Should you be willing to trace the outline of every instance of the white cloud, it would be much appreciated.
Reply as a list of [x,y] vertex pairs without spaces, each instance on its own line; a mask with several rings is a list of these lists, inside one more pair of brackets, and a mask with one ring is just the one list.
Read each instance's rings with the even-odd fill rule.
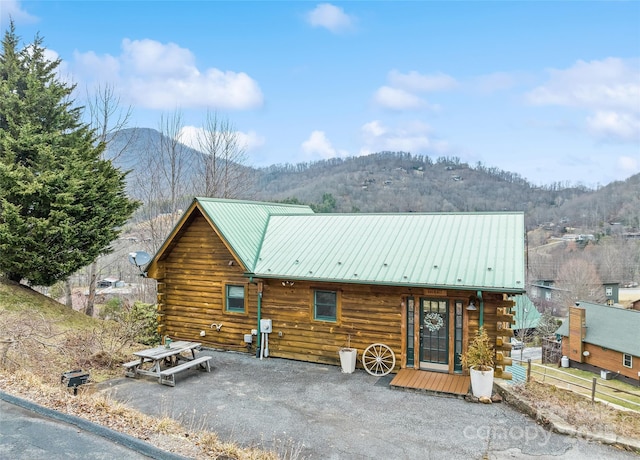
[[304,153],[308,156],[319,156],[323,158],[331,158],[336,156],[336,151],[329,140],[326,136],[325,132],[316,130],[311,133],[310,138],[303,142],[301,146]]
[[427,106],[427,102],[420,97],[403,89],[386,86],[382,86],[374,93],[374,102],[378,105],[387,109],[396,110],[407,110],[423,108]]
[[334,33],[337,33],[348,30],[353,27],[354,20],[351,16],[347,15],[342,8],[326,3],[317,5],[316,8],[309,12],[307,16],[307,21],[314,27],[323,27]]
[[626,156],[622,156],[618,158],[618,166],[623,172],[623,177],[628,177],[632,175],[640,172],[640,161],[638,158],[634,158]]
[[30,14],[21,6],[21,2],[17,0],[0,0],[0,24],[8,24],[9,20],[13,19],[16,24],[27,23],[33,23],[38,21],[38,18]]
[[199,146],[198,139],[204,133],[203,129],[193,126],[184,126],[180,131],[177,137],[179,141],[183,144],[196,150],[199,150]]
[[495,73],[479,76],[474,79],[474,87],[482,93],[493,93],[498,91],[512,89],[516,84],[516,79],[514,75],[504,72],[497,72]]
[[94,75],[105,81],[116,81],[119,77],[120,67],[120,61],[111,55],[99,56],[93,51],[82,53],[74,51],[74,68],[78,77],[93,79]]
[[446,142],[431,139],[431,128],[426,123],[418,121],[411,122],[394,128],[383,125],[380,121],[375,120],[364,124],[361,128],[363,143],[360,154],[366,154],[383,151],[402,151],[409,152],[413,154],[423,154],[427,152],[435,152],[440,153],[448,151],[448,146]]
[[592,109],[618,109],[640,111],[640,70],[637,62],[615,58],[608,58],[601,61],[579,61],[573,66],[564,70],[549,69],[549,82],[532,90],[527,96],[530,103],[537,105],[556,105]]
[[[246,132],[238,131],[234,132],[237,140],[239,149],[243,149],[248,152],[256,149],[265,144],[265,138],[253,131]],[[200,150],[198,138],[202,138],[205,133],[203,128],[192,126],[185,126],[180,130],[179,137],[180,142],[196,150]]]
[[307,159],[325,159],[339,157],[344,157],[348,155],[348,152],[334,148],[331,142],[327,137],[325,131],[314,130],[308,139],[302,143],[301,147]]
[[215,68],[200,70],[195,64],[195,57],[192,52],[173,43],[164,44],[153,40],[134,40],[124,39],[122,43],[122,52],[120,56],[103,55],[99,56],[92,52],[82,53],[75,52],[74,72],[84,77],[87,81],[108,79],[119,87],[133,105],[146,108],[172,110],[176,108],[205,108],[243,110],[259,107],[263,104],[263,95],[256,81],[244,72],[223,71]]
[[187,79],[199,76],[199,72],[195,65],[195,57],[188,49],[182,48],[174,43],[163,44],[157,41],[148,39],[138,40],[123,39],[122,46],[123,53],[121,58],[126,66],[137,75],[148,75],[154,77],[183,78]]
[[636,141],[640,141],[640,116],[629,113],[621,113],[610,111],[599,111],[591,116],[587,117],[587,125],[589,130],[593,136],[605,140]]
[[570,68],[562,70],[552,69],[548,70],[549,78],[545,84],[535,88],[526,95],[527,101],[534,105],[547,106],[552,105],[576,108],[588,112],[586,123],[590,133],[599,138],[622,141],[633,141],[640,137],[640,75],[640,60],[634,59],[626,60],[613,57],[598,61],[579,61]]
[[247,151],[251,151],[256,149],[264,145],[266,141],[265,137],[258,134],[254,131],[245,132],[237,131],[238,143]]
[[426,75],[413,71],[403,74],[395,70],[389,71],[388,79],[392,86],[404,89],[408,91],[421,92],[428,92],[449,90],[456,87],[458,82],[452,77],[443,73],[439,73],[432,75]]
[[361,130],[365,138],[374,138],[382,136],[387,132],[387,128],[378,120],[371,121],[373,122],[366,123],[362,126]]
[[375,91],[373,98],[374,103],[380,107],[387,109],[398,111],[407,110],[429,109],[436,110],[440,107],[436,105],[430,105],[419,93],[443,91],[449,90],[455,88],[458,84],[455,79],[443,73],[439,73],[431,75],[423,74],[413,71],[404,74],[392,69],[388,74],[387,78],[390,84],[382,86]]

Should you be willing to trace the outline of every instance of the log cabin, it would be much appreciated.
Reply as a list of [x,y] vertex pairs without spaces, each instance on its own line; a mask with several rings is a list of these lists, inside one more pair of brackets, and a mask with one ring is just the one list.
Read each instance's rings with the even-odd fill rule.
[[587,302],[576,302],[576,305],[569,308],[569,316],[555,333],[562,337],[562,355],[568,357],[570,366],[597,372],[606,371],[600,375],[616,377],[637,385],[640,379],[640,311]]
[[[509,354],[514,318],[512,296],[524,293],[524,217],[522,212],[473,213],[412,213],[318,214],[306,206],[196,197],[146,268],[147,276],[157,280],[159,332],[174,339],[197,340],[210,347],[254,353],[261,358],[268,339],[268,356],[335,365],[339,364],[339,350],[344,347],[357,348],[359,355],[373,343],[384,343],[396,357],[393,371],[408,368],[454,374],[464,373],[459,358],[482,325],[496,345],[496,377],[510,378],[503,368],[511,363]],[[268,327],[266,319],[270,320],[271,333],[264,339],[261,328]]]

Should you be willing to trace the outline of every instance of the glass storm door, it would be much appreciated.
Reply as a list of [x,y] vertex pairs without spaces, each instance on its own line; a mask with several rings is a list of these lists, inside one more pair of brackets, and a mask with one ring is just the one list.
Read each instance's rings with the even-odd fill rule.
[[449,366],[448,302],[445,300],[432,300],[422,298],[420,302],[420,368],[448,372]]

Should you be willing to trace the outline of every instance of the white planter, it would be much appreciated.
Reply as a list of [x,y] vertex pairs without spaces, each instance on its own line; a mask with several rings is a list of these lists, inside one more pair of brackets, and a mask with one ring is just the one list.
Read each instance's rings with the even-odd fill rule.
[[355,369],[357,354],[357,349],[353,348],[340,348],[339,353],[342,371],[344,373],[354,373]]
[[491,398],[493,391],[494,369],[487,371],[482,371],[476,370],[472,366],[470,369],[470,373],[472,392],[473,396],[478,397],[485,396]]

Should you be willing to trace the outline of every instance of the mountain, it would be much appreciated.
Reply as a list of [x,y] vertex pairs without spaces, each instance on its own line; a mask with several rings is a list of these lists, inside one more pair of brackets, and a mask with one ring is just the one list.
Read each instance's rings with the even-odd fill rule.
[[[326,210],[338,212],[419,212],[484,211],[525,211],[528,229],[550,224],[558,228],[572,227],[588,229],[592,232],[602,231],[607,224],[618,223],[629,228],[638,228],[640,224],[640,174],[595,190],[580,186],[553,184],[546,186],[535,186],[517,174],[482,165],[471,166],[454,157],[434,158],[402,152],[381,152],[366,156],[326,160],[310,163],[275,165],[263,168],[245,167],[251,187],[243,191],[237,198],[277,201],[285,200],[320,205],[328,197],[330,205]],[[132,196],[144,201],[145,194],[140,191],[154,169],[161,169],[168,166],[158,153],[158,147],[163,139],[160,133],[152,129],[128,129],[117,133],[105,156],[111,158],[117,166],[131,171],[129,178],[129,190]],[[188,188],[198,173],[193,166],[202,153],[182,145],[184,169],[181,173],[181,181],[186,187],[184,203],[190,202],[193,195]],[[149,158],[155,158],[154,167],[150,167]]]

